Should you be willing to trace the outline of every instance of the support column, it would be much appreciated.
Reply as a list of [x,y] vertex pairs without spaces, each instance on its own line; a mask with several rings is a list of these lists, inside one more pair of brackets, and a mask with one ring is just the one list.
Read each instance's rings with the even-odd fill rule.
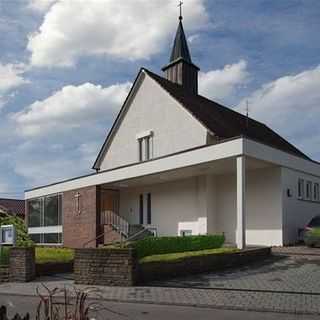
[[241,249],[245,248],[246,244],[246,187],[246,183],[245,179],[246,177],[246,173],[245,156],[240,156],[236,159],[237,167],[237,221],[236,240],[237,248]]

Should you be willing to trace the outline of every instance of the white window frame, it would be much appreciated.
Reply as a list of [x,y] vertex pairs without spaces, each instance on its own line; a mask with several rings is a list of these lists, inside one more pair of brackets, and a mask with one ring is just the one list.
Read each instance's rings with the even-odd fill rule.
[[313,200],[319,202],[320,198],[320,192],[319,183],[314,183],[313,188]]
[[146,131],[136,135],[136,137],[138,144],[138,161],[140,162],[147,161],[153,158],[153,131],[149,130],[147,131]]
[[312,196],[313,190],[312,185],[312,181],[308,181],[310,180],[306,181],[306,200],[312,200]]
[[303,199],[304,197],[305,190],[305,186],[304,179],[300,178],[298,180],[298,199]]

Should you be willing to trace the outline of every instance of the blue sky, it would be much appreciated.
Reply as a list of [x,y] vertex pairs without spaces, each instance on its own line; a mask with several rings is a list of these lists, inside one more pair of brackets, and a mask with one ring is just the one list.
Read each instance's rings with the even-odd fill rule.
[[[22,197],[24,189],[89,172],[99,149],[140,67],[144,66],[161,75],[161,67],[167,63],[178,20],[178,1],[172,0],[86,0],[1,0],[0,5],[0,145],[0,197]],[[249,101],[251,116],[266,123],[316,160],[320,160],[320,125],[320,60],[319,56],[320,4],[319,0],[184,0],[184,24],[194,62],[201,68],[200,81],[200,93],[244,113],[245,100]]]

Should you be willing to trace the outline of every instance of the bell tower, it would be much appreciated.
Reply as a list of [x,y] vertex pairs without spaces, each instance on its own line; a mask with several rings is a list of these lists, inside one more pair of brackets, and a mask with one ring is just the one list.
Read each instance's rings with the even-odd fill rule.
[[182,22],[183,18],[181,14],[181,7],[182,3],[180,3],[180,10],[179,23],[175,38],[174,43],[171,54],[169,63],[161,69],[165,74],[166,79],[180,85],[187,91],[194,94],[198,94],[198,71],[200,70],[197,66],[193,64],[187,42]]

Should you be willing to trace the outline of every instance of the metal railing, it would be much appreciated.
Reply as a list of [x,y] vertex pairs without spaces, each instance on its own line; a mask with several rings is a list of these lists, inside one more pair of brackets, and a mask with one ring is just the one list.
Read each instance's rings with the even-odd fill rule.
[[117,214],[112,211],[107,210],[101,213],[101,222],[100,220],[101,225],[110,225],[121,234],[126,237],[130,236],[129,235],[129,223],[123,218]]

